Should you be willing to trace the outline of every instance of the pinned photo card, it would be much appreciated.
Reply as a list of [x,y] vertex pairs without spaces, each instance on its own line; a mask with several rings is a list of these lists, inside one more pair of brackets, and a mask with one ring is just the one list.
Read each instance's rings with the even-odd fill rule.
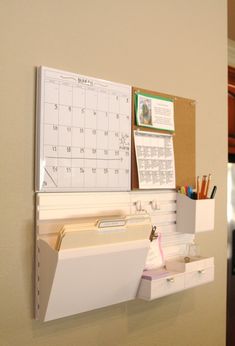
[[140,92],[136,92],[135,97],[135,106],[136,122],[138,126],[150,127],[150,128],[170,131],[174,132],[175,129],[174,124],[174,103],[172,99],[158,96],[144,93]]

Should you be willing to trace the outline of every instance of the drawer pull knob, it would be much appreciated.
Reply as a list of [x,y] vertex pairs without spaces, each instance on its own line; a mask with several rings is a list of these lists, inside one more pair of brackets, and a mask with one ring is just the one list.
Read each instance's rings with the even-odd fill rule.
[[176,280],[173,278],[167,278],[167,282],[172,283]]
[[203,268],[202,270],[198,270],[198,274],[205,274],[205,270]]

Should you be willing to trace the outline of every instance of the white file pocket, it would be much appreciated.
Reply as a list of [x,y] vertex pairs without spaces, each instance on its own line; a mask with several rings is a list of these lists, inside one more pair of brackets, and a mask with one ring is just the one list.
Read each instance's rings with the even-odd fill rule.
[[37,318],[42,321],[47,321],[115,304],[136,298],[139,282],[143,272],[150,243],[149,238],[152,229],[149,215],[116,217],[88,221],[81,223],[65,223],[59,232],[52,236],[46,235],[37,240],[37,304],[36,308]]
[[139,282],[146,258],[149,244],[149,240],[140,240],[116,244],[69,249],[57,251],[52,248],[44,240],[39,240],[38,245],[41,260],[40,263],[38,289],[40,294],[38,302],[38,318],[42,321],[47,321],[115,304],[136,298]]

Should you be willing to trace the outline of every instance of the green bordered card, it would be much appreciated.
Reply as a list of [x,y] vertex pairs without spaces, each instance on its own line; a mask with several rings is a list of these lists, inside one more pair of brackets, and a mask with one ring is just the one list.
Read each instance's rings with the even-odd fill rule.
[[136,122],[138,126],[142,126],[151,128],[156,129],[169,131],[173,132],[175,131],[174,122],[174,102],[172,99],[145,93],[139,92],[135,92],[135,108]]

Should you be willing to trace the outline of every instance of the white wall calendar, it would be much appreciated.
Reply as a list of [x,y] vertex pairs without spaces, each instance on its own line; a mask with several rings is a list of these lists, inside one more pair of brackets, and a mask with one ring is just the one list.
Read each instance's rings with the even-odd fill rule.
[[37,121],[37,149],[36,172],[36,191],[47,192],[88,191],[130,191],[131,133],[131,87],[126,85],[44,67],[39,67],[38,72]]

